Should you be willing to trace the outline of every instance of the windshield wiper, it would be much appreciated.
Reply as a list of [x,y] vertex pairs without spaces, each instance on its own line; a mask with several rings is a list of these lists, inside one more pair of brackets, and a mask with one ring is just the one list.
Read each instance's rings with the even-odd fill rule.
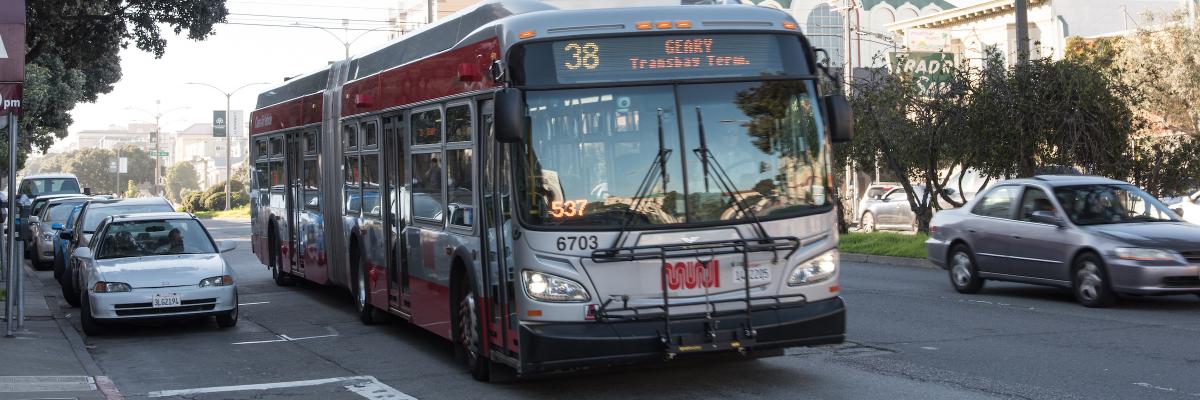
[[[769,237],[758,216],[752,209],[743,204],[744,199],[739,195],[740,191],[708,148],[706,138],[701,108],[695,107],[698,126],[699,141],[700,147],[692,150],[701,160],[706,192],[708,191],[710,176],[715,176],[715,180],[722,190],[724,195],[729,196],[737,209],[742,215],[750,218],[756,231],[760,238],[765,239]],[[710,167],[715,170],[715,174],[710,172]]]
[[635,216],[640,215],[638,211],[642,203],[657,183],[662,180],[662,192],[666,193],[669,180],[667,169],[667,163],[672,151],[665,148],[663,121],[664,112],[662,108],[657,108],[657,128],[658,150],[656,155],[634,195],[634,200],[620,227],[618,235],[612,247],[613,249],[622,248],[628,236],[625,231]]

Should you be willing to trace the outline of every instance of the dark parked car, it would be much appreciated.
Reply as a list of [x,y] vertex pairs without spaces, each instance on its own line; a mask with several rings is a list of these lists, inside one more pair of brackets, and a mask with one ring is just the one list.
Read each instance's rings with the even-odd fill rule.
[[999,183],[961,208],[937,213],[931,223],[931,235],[926,244],[930,261],[948,270],[953,287],[964,294],[981,291],[985,280],[1001,280],[1071,288],[1078,302],[1090,307],[1108,306],[1115,301],[1118,293],[1134,295],[1200,294],[1200,226],[1184,222],[1157,199],[1128,183],[1099,177],[1073,176],[1039,176],[1034,178],[1007,180]]

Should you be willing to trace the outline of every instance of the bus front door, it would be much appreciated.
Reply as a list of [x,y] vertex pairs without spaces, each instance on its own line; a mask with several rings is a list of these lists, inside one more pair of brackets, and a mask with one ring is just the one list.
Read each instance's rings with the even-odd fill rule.
[[516,355],[518,351],[514,304],[512,240],[513,230],[516,224],[512,221],[511,202],[511,165],[505,151],[508,147],[495,141],[492,100],[480,103],[479,143],[481,158],[479,175],[482,179],[482,212],[483,252],[486,256],[483,264],[483,277],[488,299],[488,336],[491,349],[498,350],[506,356]]

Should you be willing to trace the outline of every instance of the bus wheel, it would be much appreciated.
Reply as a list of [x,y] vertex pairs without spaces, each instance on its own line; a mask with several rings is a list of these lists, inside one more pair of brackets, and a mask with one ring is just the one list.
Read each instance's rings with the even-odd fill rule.
[[490,364],[489,360],[482,352],[482,341],[484,337],[482,333],[480,311],[473,288],[470,283],[465,283],[460,291],[461,295],[459,300],[458,319],[458,345],[465,360],[467,368],[471,373],[473,378],[479,381],[489,381]]
[[379,321],[376,317],[376,310],[374,306],[370,304],[369,297],[367,279],[367,271],[360,257],[355,257],[357,259],[357,264],[353,289],[354,298],[360,321],[366,325],[371,325]]
[[270,266],[273,280],[277,286],[288,286],[292,283],[289,274],[282,271],[282,256],[278,242],[275,238],[269,241],[271,247],[270,254],[271,265]]

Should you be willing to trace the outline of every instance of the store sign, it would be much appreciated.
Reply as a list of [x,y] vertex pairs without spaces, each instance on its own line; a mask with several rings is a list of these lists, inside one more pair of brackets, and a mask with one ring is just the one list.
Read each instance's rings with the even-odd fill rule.
[[939,92],[944,85],[952,79],[957,61],[957,57],[952,54],[937,52],[918,52],[898,53],[894,52],[889,54],[889,65],[894,72],[898,70],[912,75],[915,79],[917,84],[923,92]]
[[909,51],[918,52],[949,52],[951,41],[949,32],[945,30],[911,29],[904,32],[904,45]]

